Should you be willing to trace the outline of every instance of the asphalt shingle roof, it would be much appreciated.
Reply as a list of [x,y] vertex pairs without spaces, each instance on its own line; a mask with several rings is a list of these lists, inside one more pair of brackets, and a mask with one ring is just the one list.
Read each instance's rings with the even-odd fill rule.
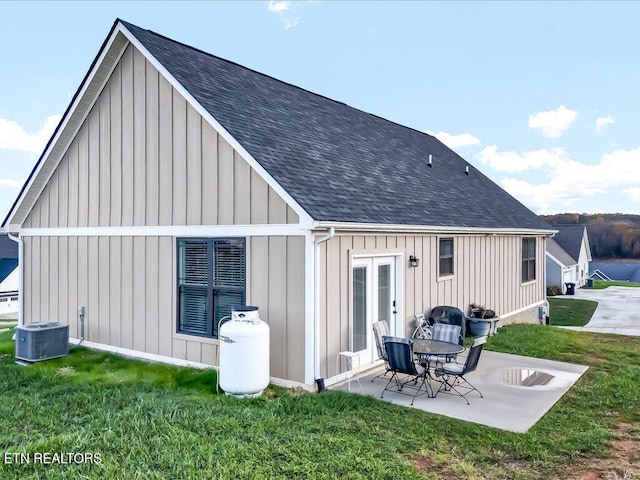
[[577,265],[577,261],[572,258],[553,238],[549,238],[546,242],[546,249],[549,254],[562,263],[565,267]]
[[[390,224],[500,228],[550,229],[549,225],[469,164],[469,175],[465,174],[466,161],[434,137],[294,86],[127,23],[121,22],[182,85],[266,170],[315,220]],[[428,154],[433,156],[433,167],[427,166]]]
[[585,225],[575,224],[577,225],[555,225],[553,228],[558,230],[554,237],[555,241],[570,255],[573,260],[577,263],[579,258],[585,227]]

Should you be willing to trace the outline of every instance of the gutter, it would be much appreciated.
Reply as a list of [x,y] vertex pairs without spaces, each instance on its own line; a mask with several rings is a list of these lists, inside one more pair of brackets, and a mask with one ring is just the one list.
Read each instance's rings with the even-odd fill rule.
[[463,227],[459,226],[440,226],[418,225],[360,223],[354,222],[344,222],[322,221],[317,224],[316,228],[338,228],[346,233],[350,231],[363,232],[427,233],[442,234],[453,234],[457,233],[464,234],[491,235],[543,235],[549,237],[553,237],[558,230],[548,229],[506,228]]
[[328,241],[335,236],[335,228],[330,226],[328,234],[318,239],[314,240],[314,272],[315,284],[314,307],[314,376],[319,386],[324,384],[324,380],[320,376],[320,349],[319,345],[320,333],[320,306],[319,299],[320,295],[319,262],[319,245]]
[[18,326],[24,325],[24,271],[24,264],[23,260],[24,256],[24,243],[22,239],[19,235],[13,236],[15,234],[7,233],[8,238],[18,243],[18,258],[19,280],[19,292],[18,299],[19,309],[18,322]]

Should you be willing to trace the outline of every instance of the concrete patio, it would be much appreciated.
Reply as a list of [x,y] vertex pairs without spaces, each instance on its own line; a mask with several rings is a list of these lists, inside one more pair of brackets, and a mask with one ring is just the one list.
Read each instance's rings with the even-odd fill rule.
[[[475,391],[468,396],[470,406],[461,397],[441,393],[435,398],[429,398],[425,395],[417,397],[412,407],[410,407],[411,396],[393,391],[386,391],[382,400],[380,396],[387,382],[383,376],[371,383],[371,379],[383,371],[368,372],[360,376],[360,382],[352,378],[350,388],[351,393],[372,396],[383,401],[467,421],[518,433],[524,433],[536,423],[568,390],[582,375],[588,367],[580,365],[488,351],[484,350],[476,371],[467,376],[468,380],[483,393],[484,398],[480,398]],[[516,371],[522,369],[530,371],[535,370],[553,375],[553,379],[546,385],[525,387],[509,384],[506,380],[517,376]],[[348,386],[347,382],[343,382],[330,388],[347,391]],[[440,383],[432,382],[436,391]]]

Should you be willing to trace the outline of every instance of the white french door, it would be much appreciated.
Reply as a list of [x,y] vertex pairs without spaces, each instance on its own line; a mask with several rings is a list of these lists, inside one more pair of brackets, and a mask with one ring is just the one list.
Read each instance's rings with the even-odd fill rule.
[[355,257],[352,261],[352,292],[353,304],[351,333],[352,345],[352,351],[360,353],[360,360],[363,365],[377,360],[377,354],[375,342],[373,337],[372,324],[377,321],[386,320],[389,324],[392,335],[403,335],[402,326],[398,319],[399,298],[398,298],[396,257],[391,256],[381,257]]

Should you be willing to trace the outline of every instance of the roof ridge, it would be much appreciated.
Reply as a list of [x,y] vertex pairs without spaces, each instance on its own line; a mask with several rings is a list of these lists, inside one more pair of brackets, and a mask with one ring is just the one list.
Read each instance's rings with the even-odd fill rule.
[[227,59],[193,46],[174,39],[149,29],[147,29],[121,19],[117,17],[116,22],[122,23],[125,27],[129,25],[152,34],[163,39],[182,46],[205,55],[222,61],[227,63],[252,72],[280,83],[299,90],[327,100],[337,104],[345,106],[389,123],[432,138],[442,143],[437,137],[428,133],[386,118],[376,114],[366,111],[330,97],[318,93],[288,82],[233,61]]

